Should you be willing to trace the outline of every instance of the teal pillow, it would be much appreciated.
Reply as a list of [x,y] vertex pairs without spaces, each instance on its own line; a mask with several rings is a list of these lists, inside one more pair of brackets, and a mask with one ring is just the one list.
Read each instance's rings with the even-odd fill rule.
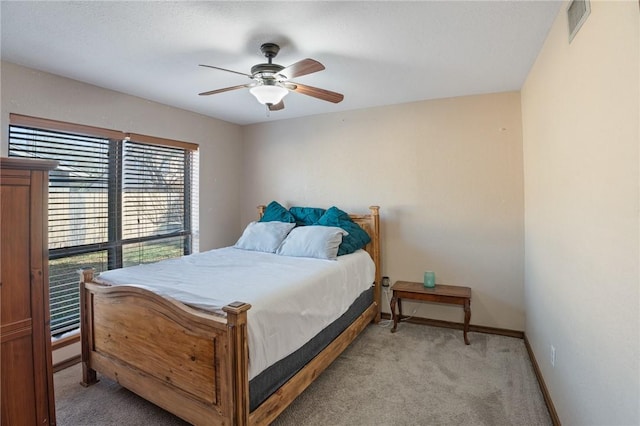
[[352,253],[359,249],[364,248],[371,240],[371,239],[367,232],[354,222],[351,219],[347,213],[334,206],[326,211],[316,224],[326,226],[336,226],[341,228],[348,232],[348,235],[344,235],[337,254],[339,256]]
[[267,222],[276,221],[288,223],[295,223],[296,221],[295,217],[285,208],[276,201],[272,201],[266,208],[260,222]]
[[294,216],[297,226],[307,226],[315,224],[322,216],[326,210],[321,208],[307,207],[290,207],[289,212]]

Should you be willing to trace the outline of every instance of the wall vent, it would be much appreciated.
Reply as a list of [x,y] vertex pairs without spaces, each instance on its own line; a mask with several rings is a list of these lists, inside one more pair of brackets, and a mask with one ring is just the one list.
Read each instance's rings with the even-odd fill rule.
[[567,11],[569,34],[569,44],[571,42],[583,24],[586,20],[590,13],[590,4],[589,0],[572,0],[569,5]]

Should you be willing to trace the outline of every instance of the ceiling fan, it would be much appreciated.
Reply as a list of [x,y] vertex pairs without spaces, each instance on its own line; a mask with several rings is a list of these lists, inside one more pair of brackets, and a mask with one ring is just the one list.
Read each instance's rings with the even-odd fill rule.
[[265,43],[259,48],[269,62],[255,65],[251,69],[251,74],[244,73],[209,65],[200,64],[200,66],[224,71],[246,76],[254,81],[250,83],[199,93],[200,97],[245,88],[249,88],[250,93],[256,97],[259,102],[267,106],[270,111],[284,110],[283,98],[291,91],[317,98],[326,101],[337,103],[341,102],[344,98],[342,94],[294,82],[289,79],[317,72],[325,69],[324,65],[314,59],[306,58],[287,67],[272,63],[281,48],[276,43]]

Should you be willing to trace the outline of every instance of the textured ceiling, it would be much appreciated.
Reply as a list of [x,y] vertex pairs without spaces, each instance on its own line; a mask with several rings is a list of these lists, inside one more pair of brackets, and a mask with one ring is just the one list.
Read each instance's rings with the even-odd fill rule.
[[[243,2],[184,1],[178,2],[1,2],[1,54],[3,60],[240,124],[244,124],[414,101],[520,89],[562,3],[557,1],[335,2]],[[196,95],[201,92],[251,82],[247,77],[197,66],[207,64],[247,73],[254,64],[265,62],[258,48],[263,42],[277,42],[282,48],[274,62],[286,66],[308,57],[318,60],[327,67],[324,71],[296,78],[297,82],[342,93],[346,96],[342,103],[334,104],[291,92],[284,100],[286,109],[270,113],[245,89],[204,97]]]

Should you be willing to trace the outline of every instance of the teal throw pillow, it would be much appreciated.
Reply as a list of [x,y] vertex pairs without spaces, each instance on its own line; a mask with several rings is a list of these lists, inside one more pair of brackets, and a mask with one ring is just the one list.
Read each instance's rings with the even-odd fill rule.
[[288,211],[294,216],[297,226],[307,226],[311,225],[316,224],[325,212],[326,210],[321,208],[307,207],[291,207]]
[[266,208],[260,222],[269,222],[276,221],[288,223],[295,223],[296,221],[295,217],[284,207],[277,202],[273,200]]
[[341,228],[348,232],[348,235],[344,235],[337,254],[339,256],[352,253],[366,246],[371,240],[371,239],[367,232],[354,222],[351,219],[347,213],[334,206],[326,211],[322,217],[318,220],[317,224],[325,226],[336,226]]

